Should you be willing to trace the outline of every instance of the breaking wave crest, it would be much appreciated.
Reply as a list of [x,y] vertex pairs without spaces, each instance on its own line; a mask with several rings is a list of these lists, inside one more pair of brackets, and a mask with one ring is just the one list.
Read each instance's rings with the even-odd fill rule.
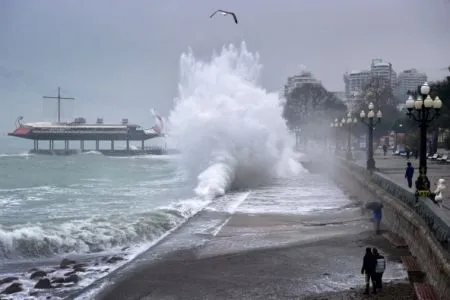
[[150,212],[139,215],[119,215],[88,219],[46,223],[30,224],[24,224],[5,227],[0,225],[0,259],[13,259],[43,257],[50,257],[56,254],[101,252],[128,245],[154,241],[165,233],[181,224],[203,207],[203,202],[196,200],[186,200],[176,204]]
[[234,188],[250,188],[264,183],[276,176],[290,176],[305,170],[296,162],[292,149],[292,142],[283,119],[279,96],[275,93],[269,93],[258,84],[262,66],[259,61],[259,54],[249,52],[244,41],[238,49],[232,45],[224,47],[219,55],[213,55],[209,61],[197,60],[192,51],[182,54],[180,60],[181,77],[179,87],[179,95],[175,100],[175,106],[169,117],[169,132],[182,154],[182,162],[192,178],[198,178],[195,190],[198,195],[213,197],[219,196]]

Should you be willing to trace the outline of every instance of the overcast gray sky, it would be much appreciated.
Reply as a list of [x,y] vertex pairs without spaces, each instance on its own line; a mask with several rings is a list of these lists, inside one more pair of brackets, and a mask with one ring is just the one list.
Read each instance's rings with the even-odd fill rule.
[[[164,0],[159,1],[143,0],[46,0],[34,1],[0,0],[0,132],[12,129],[16,116],[23,115],[27,121],[43,119],[42,95],[55,95],[58,84],[63,88],[64,96],[76,97],[77,101],[73,113],[92,119],[102,115],[108,121],[119,121],[123,116],[147,126],[152,124],[148,111],[153,106],[164,115],[168,113],[177,90],[179,55],[190,47],[201,57],[209,57],[214,49],[219,49],[225,43],[238,43],[245,40],[250,51],[259,51],[264,66],[262,78],[264,87],[270,90],[280,90],[287,76],[297,73],[301,63],[316,75],[329,90],[344,90],[342,75],[347,70],[362,69],[368,67],[372,58],[380,58],[392,62],[396,72],[413,67],[426,72],[431,79],[442,78],[446,73],[440,69],[450,64],[450,2],[446,0],[277,0]],[[210,13],[218,8],[235,11],[241,22],[237,26],[228,18],[209,19]]]

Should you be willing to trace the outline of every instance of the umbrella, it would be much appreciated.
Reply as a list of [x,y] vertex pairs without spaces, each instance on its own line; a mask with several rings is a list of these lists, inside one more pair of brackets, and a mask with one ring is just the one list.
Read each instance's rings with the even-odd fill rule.
[[383,208],[383,204],[379,202],[373,201],[374,202],[369,202],[365,204],[366,209],[375,210],[373,211]]

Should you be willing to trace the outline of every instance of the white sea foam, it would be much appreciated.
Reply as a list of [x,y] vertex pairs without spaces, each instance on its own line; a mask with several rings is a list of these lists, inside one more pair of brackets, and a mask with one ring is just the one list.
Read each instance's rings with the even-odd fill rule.
[[197,177],[198,181],[195,190],[197,194],[213,198],[224,194],[231,188],[251,188],[267,181],[276,176],[290,176],[302,171],[301,165],[296,162],[292,150],[292,143],[282,116],[282,108],[277,94],[268,92],[261,87],[258,82],[262,67],[258,53],[250,53],[243,42],[238,50],[232,45],[224,47],[219,55],[213,55],[210,61],[201,61],[196,59],[192,51],[182,54],[180,61],[181,77],[179,87],[179,96],[175,100],[175,107],[170,113],[168,128],[170,136],[181,151],[183,165],[193,177]]
[[20,157],[27,158],[32,156],[34,155],[27,152],[23,152],[21,153],[9,153],[11,154],[5,153],[0,153],[0,158],[5,157],[3,158],[14,157]]

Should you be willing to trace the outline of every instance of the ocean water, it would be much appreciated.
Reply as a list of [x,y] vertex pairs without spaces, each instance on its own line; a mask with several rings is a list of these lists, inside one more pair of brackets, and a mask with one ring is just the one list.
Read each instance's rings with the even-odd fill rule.
[[[281,116],[281,106],[277,94],[268,92],[258,84],[262,69],[258,54],[249,52],[244,43],[240,47],[228,46],[207,61],[199,61],[192,52],[183,53],[180,58],[179,95],[169,116],[166,128],[168,146],[179,149],[182,154],[173,156],[107,157],[94,152],[66,157],[31,155],[26,153],[33,143],[8,137],[0,137],[0,271],[1,277],[16,276],[23,285],[24,291],[12,295],[11,299],[37,298],[51,296],[54,300],[87,286],[131,260],[180,227],[201,211],[216,211],[230,215],[234,213],[272,213],[311,215],[347,208],[350,203],[348,197],[326,178],[308,173],[297,160],[300,156],[292,151],[293,141]],[[47,271],[54,277],[62,277],[66,271],[56,267],[64,256],[87,263],[88,267],[79,274],[80,280],[77,284],[63,283],[57,288],[34,293],[36,280],[29,279],[32,266]],[[224,222],[205,222],[193,231],[216,234]],[[113,256],[120,257],[119,262],[105,262]],[[176,250],[177,244],[175,240],[170,250]]]

